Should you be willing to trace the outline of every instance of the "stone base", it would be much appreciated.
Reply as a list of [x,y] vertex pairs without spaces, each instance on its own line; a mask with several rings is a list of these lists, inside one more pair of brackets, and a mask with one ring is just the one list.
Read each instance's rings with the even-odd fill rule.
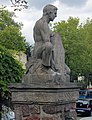
[[31,60],[27,62],[26,67],[27,65],[27,71],[25,75],[24,75],[22,79],[22,83],[25,83],[23,84],[28,83],[26,84],[36,83],[34,84],[39,83],[44,84],[45,82],[45,84],[49,82],[56,83],[57,82],[58,83],[62,83],[62,81],[65,81],[64,73],[63,72],[61,73],[56,72],[51,69],[52,68],[47,69],[46,67],[43,67],[41,62],[43,62],[39,59],[35,60],[31,58]]
[[59,105],[55,103],[52,105],[53,104],[47,105],[49,104],[45,104],[41,105],[43,104],[39,104],[33,103],[35,104],[18,104],[20,105],[16,104],[14,105],[16,117],[16,120],[65,120],[65,118],[74,118],[74,120],[77,120],[76,116],[77,116],[74,107],[75,109],[75,103],[71,103],[61,104]]
[[69,83],[72,85],[68,86],[52,85],[53,84],[43,85],[38,85],[30,84],[32,85],[22,84],[12,84],[9,86],[11,90],[12,96],[12,104],[13,102],[15,112],[16,120],[65,120],[65,118],[74,118],[74,120],[77,120],[77,116],[75,110],[75,101],[77,100],[78,96],[78,94],[79,88],[73,84]]

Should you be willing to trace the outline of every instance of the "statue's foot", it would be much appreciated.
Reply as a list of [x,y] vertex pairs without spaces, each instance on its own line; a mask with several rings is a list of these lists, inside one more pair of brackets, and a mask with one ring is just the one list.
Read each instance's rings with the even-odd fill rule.
[[40,69],[41,71],[41,73],[49,74],[53,75],[57,75],[55,74],[57,73],[50,68],[47,68],[42,66]]
[[43,73],[55,76],[56,75],[60,76],[62,74],[60,73],[56,71],[55,71],[49,67],[41,66],[40,71],[41,69],[41,73]]
[[48,74],[56,75],[56,72],[54,71],[50,68],[48,70]]

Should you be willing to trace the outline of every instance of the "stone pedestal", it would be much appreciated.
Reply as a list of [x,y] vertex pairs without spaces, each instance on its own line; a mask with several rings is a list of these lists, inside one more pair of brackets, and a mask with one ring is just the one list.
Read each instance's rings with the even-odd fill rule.
[[74,118],[74,120],[77,120],[76,116],[75,107],[75,102],[78,98],[78,94],[79,88],[73,84],[72,83],[66,84],[62,83],[62,85],[48,84],[31,84],[29,85],[21,83],[17,83],[19,84],[12,84],[9,86],[11,90],[12,96],[12,102],[14,106],[15,116],[16,116],[16,120],[66,120],[67,116],[69,118]]

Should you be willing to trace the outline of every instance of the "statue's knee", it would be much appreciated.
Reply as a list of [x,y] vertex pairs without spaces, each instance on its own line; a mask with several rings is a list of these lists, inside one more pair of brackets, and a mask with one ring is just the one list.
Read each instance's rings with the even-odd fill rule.
[[48,50],[52,50],[52,44],[49,42],[48,42],[45,44],[45,48]]

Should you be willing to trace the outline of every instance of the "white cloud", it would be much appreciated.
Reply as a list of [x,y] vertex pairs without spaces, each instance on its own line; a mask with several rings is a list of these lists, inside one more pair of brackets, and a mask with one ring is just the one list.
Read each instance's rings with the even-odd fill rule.
[[88,14],[92,14],[92,0],[88,0],[85,6],[84,7],[84,12],[86,12]]
[[87,0],[58,0],[61,1],[61,4],[66,4],[66,5],[71,7],[75,6],[76,7],[80,7],[84,5],[85,3],[86,5]]
[[[53,3],[57,8],[58,6],[58,13],[57,17],[54,21],[54,22],[58,22],[62,20],[66,20],[70,17],[69,16],[77,17],[80,18],[80,21],[83,22],[88,18],[86,17],[90,17],[91,16],[92,18],[91,12],[89,13],[89,9],[91,11],[91,8],[92,10],[91,5],[92,5],[90,1],[91,0],[88,0],[87,4],[86,4],[83,6],[79,8],[74,7],[76,6],[71,7],[66,5],[67,4],[60,4],[59,0],[58,0]],[[24,26],[22,31],[23,33],[23,35],[25,35],[28,42],[30,42],[32,44],[34,43],[33,36],[33,28],[36,21],[40,18],[42,14],[42,10],[34,9],[36,8],[31,8],[30,10],[26,10],[26,12],[22,12],[22,15],[21,12],[19,16],[18,14],[19,18],[18,16],[18,22],[19,20],[23,22]]]
[[73,6],[73,7],[68,6],[65,4],[59,4],[58,8],[58,12],[57,21],[66,20],[70,17],[68,16],[76,17],[80,18],[80,22],[84,22],[88,17],[92,18],[92,9],[91,4],[92,6],[92,1],[88,0],[86,4],[84,4],[84,6],[79,7],[81,8],[77,7]]
[[[23,24],[22,32],[24,37],[25,35],[25,37],[28,43],[29,41],[30,44],[34,44],[33,35],[33,28],[35,24],[36,20],[37,20],[41,17],[42,13],[42,11],[38,10],[37,9],[33,7],[33,8],[21,11],[16,11],[15,13],[17,17],[15,18],[14,18],[16,22],[22,22]],[[11,11],[13,9],[10,7],[7,8]]]
[[[65,4],[64,0],[51,0],[53,1],[52,5],[53,3],[58,9],[58,13],[57,17],[54,21],[54,22],[58,22],[62,20],[66,20],[70,17],[68,16],[76,17],[80,18],[80,22],[84,22],[88,17],[91,18],[92,18],[92,0],[84,0],[84,3],[83,0],[81,0],[82,2],[81,1],[81,6],[79,5],[78,7],[78,4],[80,4],[80,0],[78,3],[78,0],[77,1],[77,5],[69,6],[68,2],[67,1],[67,0],[66,1],[66,2]],[[17,17],[18,16],[15,20],[19,22],[22,22],[24,25],[22,31],[23,34],[26,38],[29,43],[30,41],[30,44],[33,44],[34,43],[33,36],[33,28],[35,23],[42,15],[42,9],[38,9],[38,7],[36,8],[37,3],[36,6],[34,3],[35,7],[33,6],[30,7],[29,5],[29,8],[27,10],[19,11],[21,12],[16,12]],[[7,8],[10,10],[12,10],[12,8],[10,7]],[[46,4],[46,0],[44,4],[43,3],[44,7]],[[41,4],[43,2],[40,0],[42,2],[40,3],[38,4]],[[71,1],[72,3],[72,0]],[[88,2],[85,2],[86,1]]]

